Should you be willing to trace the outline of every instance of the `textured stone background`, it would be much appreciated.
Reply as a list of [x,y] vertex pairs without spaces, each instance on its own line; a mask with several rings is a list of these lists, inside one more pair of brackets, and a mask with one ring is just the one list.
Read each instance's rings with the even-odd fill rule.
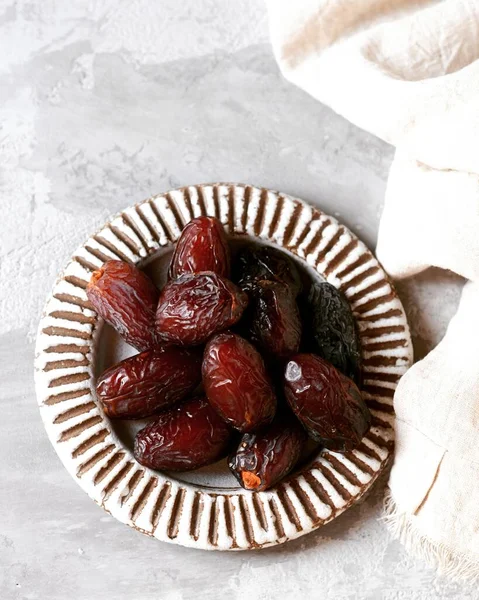
[[[273,598],[424,600],[479,598],[475,589],[438,578],[432,569],[406,555],[399,543],[391,540],[379,519],[384,481],[366,501],[320,531],[280,547],[255,553],[211,554],[163,544],[143,536],[110,518],[81,491],[62,467],[44,433],[35,402],[32,378],[35,331],[44,300],[57,274],[74,249],[111,214],[150,195],[180,185],[223,180],[269,186],[309,200],[342,220],[373,248],[393,148],[359,130],[282,79],[269,48],[265,9],[261,0],[234,2],[215,0],[31,0],[0,0],[0,407],[0,475],[0,599],[30,599],[201,599],[262,600]],[[439,340],[457,303],[461,282],[452,276],[433,271],[398,286],[410,316],[418,356]]]

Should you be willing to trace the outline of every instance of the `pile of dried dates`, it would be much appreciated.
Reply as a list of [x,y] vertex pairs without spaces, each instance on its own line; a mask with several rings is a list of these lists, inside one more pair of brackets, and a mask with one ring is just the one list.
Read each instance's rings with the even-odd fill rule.
[[259,491],[271,487],[288,474],[301,459],[308,437],[323,447],[340,452],[354,449],[368,430],[371,417],[358,388],[360,373],[360,343],[350,305],[335,287],[325,282],[312,282],[287,254],[268,246],[247,245],[232,261],[226,235],[220,222],[208,216],[192,220],[182,232],[171,261],[168,281],[160,292],[144,273],[129,263],[111,260],[92,275],[86,292],[97,313],[140,353],[106,370],[97,382],[97,395],[108,418],[135,419],[155,416],[137,435],[133,451],[138,462],[152,469],[185,471],[199,468],[229,455],[229,468],[244,488]]

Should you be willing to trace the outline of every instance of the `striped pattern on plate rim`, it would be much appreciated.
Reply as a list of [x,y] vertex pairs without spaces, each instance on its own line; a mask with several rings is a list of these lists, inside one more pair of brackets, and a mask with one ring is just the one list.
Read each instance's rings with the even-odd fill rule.
[[[123,211],[79,248],[55,284],[40,323],[36,350],[35,371],[37,395],[44,424],[54,447],[67,469],[85,491],[118,520],[161,540],[204,549],[239,550],[275,545],[304,534],[335,518],[364,495],[384,468],[392,452],[394,431],[393,394],[399,379],[412,362],[412,346],[404,310],[388,278],[371,252],[345,226],[302,201],[274,191],[238,184],[195,185],[158,195]],[[267,492],[253,493],[241,490],[217,491],[185,483],[141,467],[118,439],[97,403],[94,391],[94,374],[95,349],[101,325],[86,296],[85,289],[91,273],[105,261],[114,258],[137,263],[164,247],[174,244],[186,222],[200,215],[217,216],[231,235],[249,235],[277,245],[304,261],[331,283],[342,290],[350,302],[358,323],[362,342],[364,373],[363,393],[373,415],[373,426],[356,450],[344,454],[322,451],[307,468]]]

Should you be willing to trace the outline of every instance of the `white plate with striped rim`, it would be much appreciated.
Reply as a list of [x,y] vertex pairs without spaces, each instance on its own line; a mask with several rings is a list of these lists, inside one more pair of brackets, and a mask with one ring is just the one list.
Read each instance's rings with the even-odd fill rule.
[[[368,491],[388,463],[394,447],[394,415],[392,399],[398,380],[412,363],[412,345],[404,310],[390,281],[371,252],[342,224],[298,199],[277,192],[246,185],[221,183],[188,187],[155,196],[120,213],[80,247],[60,275],[45,306],[38,332],[35,365],[37,398],[47,433],[65,467],[91,498],[120,521],[158,539],[197,548],[212,550],[257,549],[282,543],[305,534],[336,518]],[[95,397],[95,381],[100,371],[132,351],[99,319],[87,299],[85,291],[91,272],[113,257],[142,265],[161,284],[169,256],[186,222],[202,214],[220,218],[233,244],[248,240],[274,245],[292,254],[309,272],[341,289],[352,306],[361,335],[364,382],[362,392],[373,416],[373,425],[358,449],[343,454],[321,450],[308,464],[269,491],[253,493],[240,488],[223,463],[188,474],[157,473],[137,464],[132,453],[132,439],[136,427],[108,420]]]

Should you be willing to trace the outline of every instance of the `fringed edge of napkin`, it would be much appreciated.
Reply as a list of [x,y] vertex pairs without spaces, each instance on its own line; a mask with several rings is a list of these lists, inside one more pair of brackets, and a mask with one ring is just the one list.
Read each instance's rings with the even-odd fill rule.
[[393,538],[399,540],[411,554],[426,561],[429,565],[437,568],[438,574],[446,576],[456,580],[465,580],[475,583],[479,581],[479,561],[474,561],[465,555],[451,550],[447,545],[433,541],[416,527],[410,515],[400,510],[393,498],[389,489],[387,488],[384,501],[384,514],[381,520],[385,523]]

